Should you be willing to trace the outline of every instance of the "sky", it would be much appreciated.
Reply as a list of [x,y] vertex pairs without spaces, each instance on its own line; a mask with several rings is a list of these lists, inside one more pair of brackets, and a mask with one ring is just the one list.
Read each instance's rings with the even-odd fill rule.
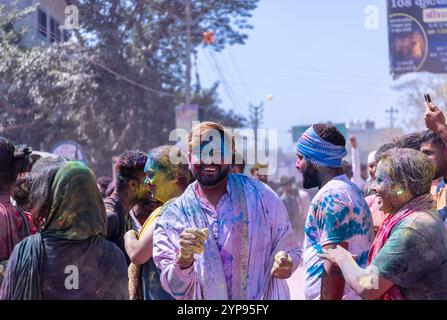
[[[325,0],[315,1],[293,0],[261,0],[250,21],[254,28],[247,32],[249,37],[245,45],[232,46],[218,53],[206,48],[199,52],[197,64],[202,86],[209,86],[216,81],[220,81],[219,96],[222,101],[220,106],[226,110],[232,109],[248,118],[250,101],[254,106],[264,102],[264,117],[261,126],[278,130],[279,144],[280,148],[290,148],[293,144],[290,128],[295,125],[308,125],[319,122],[347,123],[352,120],[372,120],[376,122],[376,127],[384,127],[389,125],[389,116],[385,111],[391,106],[398,107],[398,94],[390,88],[393,82],[389,69],[386,0]],[[370,30],[365,27],[365,21],[368,16],[364,9],[370,5],[376,5],[379,10],[379,20],[378,29]],[[272,101],[268,101],[267,95],[273,95]]]

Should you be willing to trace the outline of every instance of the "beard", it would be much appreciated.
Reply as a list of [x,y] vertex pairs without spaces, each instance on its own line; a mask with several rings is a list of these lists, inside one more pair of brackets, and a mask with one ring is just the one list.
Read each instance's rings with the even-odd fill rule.
[[199,166],[200,170],[196,170],[196,166],[192,172],[192,173],[195,179],[201,184],[205,186],[212,186],[216,185],[222,181],[227,177],[230,172],[231,167],[229,166],[223,169],[221,165],[213,165],[217,170],[214,175],[211,176],[206,173],[205,169],[204,169],[206,165],[201,165]]
[[313,164],[310,163],[302,173],[303,177],[303,186],[305,189],[309,189],[313,188],[321,186],[320,185],[320,181],[317,170],[316,169]]

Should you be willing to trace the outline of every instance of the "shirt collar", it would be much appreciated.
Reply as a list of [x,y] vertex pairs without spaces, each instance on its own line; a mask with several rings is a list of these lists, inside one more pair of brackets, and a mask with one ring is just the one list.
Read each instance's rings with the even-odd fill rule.
[[[212,211],[212,206],[208,201],[201,193],[199,189],[199,182],[197,181],[194,183],[196,184],[193,189],[196,196],[199,201],[200,205],[202,208],[207,210]],[[224,193],[219,201],[219,202],[225,199],[231,195],[231,182],[230,175],[229,173],[228,180],[226,186],[226,193]]]

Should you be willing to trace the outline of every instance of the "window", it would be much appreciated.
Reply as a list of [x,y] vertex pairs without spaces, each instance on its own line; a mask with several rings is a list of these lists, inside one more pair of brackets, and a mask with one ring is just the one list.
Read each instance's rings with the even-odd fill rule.
[[38,11],[38,32],[42,37],[47,38],[47,15],[44,11],[39,8]]
[[64,42],[70,41],[69,40],[71,36],[71,33],[69,31],[65,30],[63,32],[64,38]]
[[57,41],[57,42],[61,41],[61,32],[60,28],[59,23],[55,21],[51,16],[50,19],[50,42],[53,42]]

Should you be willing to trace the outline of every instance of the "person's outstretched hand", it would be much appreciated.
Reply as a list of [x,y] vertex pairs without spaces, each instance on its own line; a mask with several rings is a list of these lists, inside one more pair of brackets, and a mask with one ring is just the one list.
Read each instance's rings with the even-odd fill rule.
[[194,261],[194,254],[200,254],[204,252],[205,241],[209,239],[208,228],[203,229],[191,228],[185,228],[183,232],[180,234],[179,247],[179,255],[177,260],[177,264],[183,269],[190,267]]
[[341,261],[342,261],[347,258],[351,258],[354,259],[357,257],[353,255],[347,250],[341,246],[337,245],[337,247],[333,249],[322,249],[322,253],[317,256],[321,258],[329,261],[335,264],[339,265]]
[[293,269],[293,262],[289,255],[285,252],[281,251],[276,254],[274,264],[271,271],[272,276],[281,279],[286,279],[290,277]]
[[425,108],[425,112],[424,117],[425,123],[427,128],[433,131],[438,134],[440,134],[444,131],[446,130],[445,117],[442,111],[433,103],[427,103],[427,102],[424,104]]

